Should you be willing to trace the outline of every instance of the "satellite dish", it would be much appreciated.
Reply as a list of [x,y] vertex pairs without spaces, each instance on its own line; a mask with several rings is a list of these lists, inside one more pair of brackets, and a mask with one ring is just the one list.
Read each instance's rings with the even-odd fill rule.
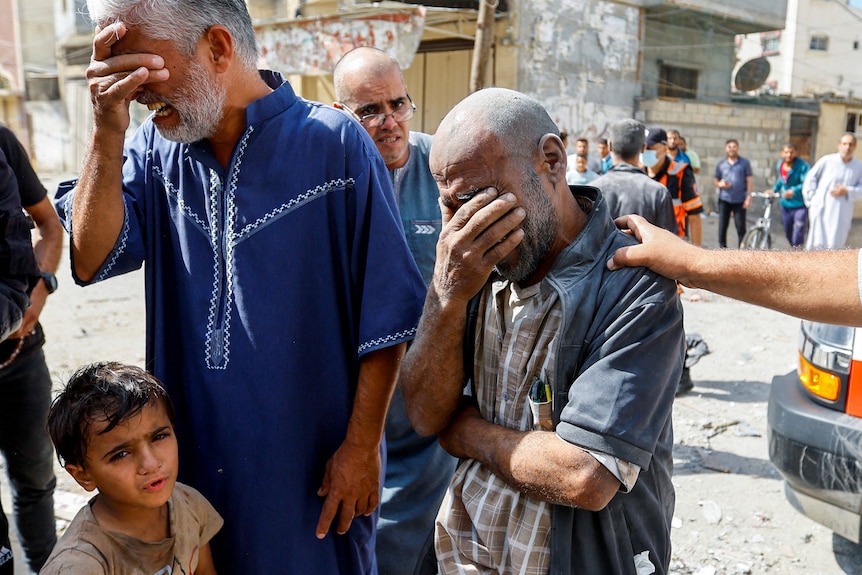
[[766,58],[760,57],[749,61],[742,65],[736,74],[734,83],[737,89],[743,92],[755,90],[761,86],[766,80],[770,72],[771,66]]

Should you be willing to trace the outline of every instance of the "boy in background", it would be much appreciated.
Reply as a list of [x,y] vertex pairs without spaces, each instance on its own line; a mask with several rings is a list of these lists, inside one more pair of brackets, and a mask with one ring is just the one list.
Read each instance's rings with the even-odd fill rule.
[[569,169],[566,174],[566,180],[569,185],[587,185],[600,176],[597,173],[588,168],[588,156],[580,154],[575,157],[575,162],[574,169]]
[[77,371],[53,403],[48,416],[48,429],[61,463],[86,491],[99,491],[78,513],[60,540],[40,573],[50,575],[65,573],[139,573],[150,574],[181,573],[201,575],[215,575],[209,542],[222,526],[222,518],[199,492],[176,481],[178,466],[178,449],[174,429],[174,409],[167,393],[155,377],[138,367],[110,362],[87,365]]

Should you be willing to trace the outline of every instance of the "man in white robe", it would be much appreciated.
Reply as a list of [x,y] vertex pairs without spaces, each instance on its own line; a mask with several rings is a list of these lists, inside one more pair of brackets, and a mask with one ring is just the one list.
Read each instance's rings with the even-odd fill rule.
[[806,243],[806,250],[819,249],[836,249],[845,247],[852,220],[855,202],[862,197],[862,162],[853,156],[856,146],[856,136],[846,132],[840,139],[837,153],[829,154],[817,161],[806,177],[802,190],[805,203],[809,210],[809,223],[810,227]]

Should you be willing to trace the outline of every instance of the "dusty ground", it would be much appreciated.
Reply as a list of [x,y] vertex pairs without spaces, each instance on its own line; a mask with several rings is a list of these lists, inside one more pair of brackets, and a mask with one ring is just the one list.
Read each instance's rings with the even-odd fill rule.
[[[692,368],[695,391],[677,400],[674,409],[677,504],[673,532],[674,551],[672,573],[696,575],[761,573],[862,574],[862,550],[797,513],[785,500],[782,481],[769,462],[766,441],[766,404],[772,377],[795,369],[798,320],[708,293],[689,290],[683,295],[687,331],[700,333],[712,350]],[[42,316],[48,338],[46,352],[54,381],[60,383],[79,365],[104,358],[143,364],[143,274],[139,272],[84,289],[74,286],[65,260],[58,275],[60,286]],[[86,498],[62,470],[58,470],[57,514],[62,527]],[[715,245],[715,218],[704,219],[705,244]],[[9,485],[0,486],[7,511]],[[704,297],[701,301],[688,301],[695,292]]]
[[672,571],[677,574],[794,573],[823,574],[862,573],[862,550],[796,512],[785,500],[782,479],[769,462],[766,435],[767,404],[772,376],[794,371],[799,320],[703,292],[703,302],[685,301],[687,331],[700,333],[712,350],[691,369],[695,387],[694,391],[676,400],[674,411],[675,444],[674,481],[677,488],[677,503],[673,532],[674,549]]
[[[795,511],[785,499],[783,481],[769,461],[766,434],[767,404],[772,378],[796,369],[799,320],[707,292],[687,290],[682,296],[686,314],[686,331],[700,333],[712,350],[691,369],[695,390],[676,400],[674,410],[675,452],[674,482],[677,488],[677,504],[673,532],[672,573],[700,575],[750,573],[862,574],[862,548],[839,537]],[[717,217],[704,218],[704,246],[717,246]],[[781,250],[789,248],[779,222],[773,225],[773,245]],[[862,222],[855,221],[848,245],[862,247]],[[731,223],[728,242],[737,239]],[[704,297],[701,301],[690,301],[693,294]],[[754,215],[749,209],[749,224]]]

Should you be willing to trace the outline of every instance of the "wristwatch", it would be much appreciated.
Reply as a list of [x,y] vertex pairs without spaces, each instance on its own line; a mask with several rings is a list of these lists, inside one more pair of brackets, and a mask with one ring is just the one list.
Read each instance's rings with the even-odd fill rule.
[[45,271],[41,271],[41,276],[45,285],[47,289],[48,294],[51,294],[55,292],[58,286],[58,283],[56,277],[53,273]]

